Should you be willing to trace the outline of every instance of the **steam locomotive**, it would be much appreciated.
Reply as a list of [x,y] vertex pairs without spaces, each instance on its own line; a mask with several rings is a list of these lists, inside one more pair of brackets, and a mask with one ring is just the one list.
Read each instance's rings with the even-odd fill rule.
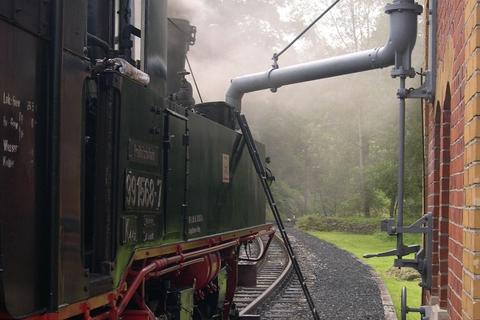
[[[195,28],[186,20],[167,18],[167,0],[38,0],[1,0],[0,5],[0,181],[0,318],[35,319],[185,319],[228,318],[232,310],[232,299],[238,276],[239,247],[257,237],[273,235],[272,225],[265,223],[265,202],[259,182],[240,133],[236,131],[233,109],[224,102],[194,104],[192,87],[185,78],[185,56],[195,41]],[[263,157],[264,146],[257,144]]]

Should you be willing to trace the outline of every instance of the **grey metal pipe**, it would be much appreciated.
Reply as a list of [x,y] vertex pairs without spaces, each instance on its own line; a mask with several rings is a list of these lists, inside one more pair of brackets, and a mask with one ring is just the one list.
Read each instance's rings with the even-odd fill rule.
[[396,0],[385,8],[386,13],[390,15],[390,36],[384,47],[359,52],[322,60],[315,61],[243,76],[233,79],[226,95],[226,102],[237,109],[241,110],[241,103],[244,93],[268,89],[275,89],[287,85],[360,72],[395,65],[393,76],[402,75],[412,76],[411,61],[411,52],[415,45],[417,33],[417,15],[422,12],[422,8],[412,0]]
[[[406,105],[405,96],[399,96],[399,153],[397,197],[398,201],[397,224],[398,231],[403,228],[404,222],[404,181],[405,159],[405,121]],[[399,232],[397,235],[397,242],[398,258],[401,259],[404,254],[402,251],[404,246],[403,237],[403,232]],[[405,77],[400,77],[400,88],[399,92],[405,92],[406,82]]]
[[436,92],[436,77],[437,71],[436,67],[437,43],[437,39],[436,35],[437,31],[437,0],[430,0],[430,17],[429,21],[430,25],[429,30],[429,48],[428,63],[428,67],[431,73],[431,82],[432,95],[435,96]]

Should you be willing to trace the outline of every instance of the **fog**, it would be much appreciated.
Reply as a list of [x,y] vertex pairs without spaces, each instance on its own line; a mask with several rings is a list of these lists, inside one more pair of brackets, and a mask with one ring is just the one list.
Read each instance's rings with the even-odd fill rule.
[[[275,190],[284,215],[318,214],[327,215],[361,214],[368,215],[387,215],[395,199],[396,181],[395,177],[398,110],[396,96],[398,81],[391,78],[389,68],[279,88],[276,94],[267,91],[252,93],[245,96],[242,110],[249,120],[256,139],[266,144],[267,154],[272,157],[272,168],[277,178]],[[231,79],[237,76],[268,70],[272,63],[271,56],[282,48],[329,5],[331,1],[271,0],[176,0],[169,3],[169,16],[188,20],[197,27],[197,41],[188,54],[204,101],[223,100]],[[329,13],[278,61],[281,67],[384,45],[388,35],[388,21],[378,0],[346,0]],[[412,190],[410,198],[412,213],[421,205],[421,166],[421,113],[418,103],[409,103],[408,128],[407,165],[411,174]],[[421,66],[422,48],[415,52],[417,70]],[[418,79],[409,83],[410,87],[419,86]]]

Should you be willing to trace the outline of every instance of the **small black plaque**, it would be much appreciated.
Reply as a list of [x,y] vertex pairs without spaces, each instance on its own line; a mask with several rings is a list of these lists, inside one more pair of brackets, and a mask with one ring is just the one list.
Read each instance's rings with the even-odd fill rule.
[[203,214],[192,214],[194,215],[189,215],[187,219],[187,235],[190,237],[194,237],[198,236],[203,232],[202,227],[204,224],[204,219],[205,221]]
[[149,241],[153,241],[157,237],[158,223],[157,224],[158,217],[155,215],[145,215],[143,218],[143,240],[144,242]]
[[133,244],[137,242],[137,217],[135,216],[125,216],[123,217],[122,218],[122,244]]
[[128,159],[133,162],[149,165],[155,166],[159,166],[159,154],[160,150],[159,147],[154,145],[133,139],[129,139],[128,154]]

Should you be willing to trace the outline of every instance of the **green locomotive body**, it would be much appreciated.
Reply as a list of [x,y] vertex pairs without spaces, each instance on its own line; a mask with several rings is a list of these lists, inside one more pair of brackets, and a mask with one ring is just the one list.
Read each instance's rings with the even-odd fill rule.
[[[199,317],[184,311],[195,306],[202,317],[229,316],[231,298],[235,285],[239,245],[263,234],[271,235],[271,226],[265,223],[265,200],[259,182],[240,133],[236,130],[232,108],[223,102],[192,105],[186,80],[181,75],[194,29],[185,21],[166,19],[167,2],[163,0],[125,1],[82,0],[74,1],[51,0],[37,1],[8,0],[0,2],[0,96],[0,134],[2,145],[0,156],[0,201],[3,205],[0,218],[0,314],[2,318],[62,319],[80,316],[99,319],[138,318],[151,319],[162,314],[172,319]],[[135,59],[136,42],[142,45],[140,60]],[[134,10],[140,10],[141,22],[137,28]]]

